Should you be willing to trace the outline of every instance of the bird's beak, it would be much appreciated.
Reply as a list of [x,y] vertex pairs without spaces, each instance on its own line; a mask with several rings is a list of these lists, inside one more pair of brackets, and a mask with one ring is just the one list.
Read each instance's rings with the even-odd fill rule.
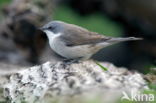
[[41,27],[40,26],[39,30],[43,31],[47,29],[45,27]]

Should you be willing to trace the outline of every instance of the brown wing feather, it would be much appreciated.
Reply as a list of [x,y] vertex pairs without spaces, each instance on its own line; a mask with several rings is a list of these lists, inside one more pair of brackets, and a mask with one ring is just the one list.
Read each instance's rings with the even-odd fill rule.
[[94,32],[91,32],[86,29],[80,27],[72,24],[66,24],[65,27],[66,25],[66,29],[64,31],[65,34],[61,36],[62,40],[66,43],[67,46],[74,46],[83,45],[90,44],[94,44],[105,41],[110,39],[110,37],[106,37],[102,35],[98,34]]

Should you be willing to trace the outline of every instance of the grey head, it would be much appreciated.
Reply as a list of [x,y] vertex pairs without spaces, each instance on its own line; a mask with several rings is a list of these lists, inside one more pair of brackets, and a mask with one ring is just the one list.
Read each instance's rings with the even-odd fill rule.
[[61,21],[52,21],[46,24],[42,27],[40,29],[45,32],[45,31],[49,31],[55,33],[56,34],[63,31],[64,29],[64,27],[65,23]]

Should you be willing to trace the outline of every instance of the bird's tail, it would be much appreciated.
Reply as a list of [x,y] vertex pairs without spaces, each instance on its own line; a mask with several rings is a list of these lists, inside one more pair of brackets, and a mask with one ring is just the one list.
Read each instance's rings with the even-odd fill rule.
[[125,37],[127,38],[111,38],[108,40],[106,41],[109,43],[115,43],[127,41],[139,40],[143,40],[143,38],[130,37]]

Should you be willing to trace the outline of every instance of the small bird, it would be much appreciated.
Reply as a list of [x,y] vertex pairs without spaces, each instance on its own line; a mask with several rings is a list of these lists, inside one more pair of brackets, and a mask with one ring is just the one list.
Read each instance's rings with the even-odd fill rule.
[[116,43],[126,41],[137,40],[141,40],[142,38],[131,37],[123,38],[118,38],[105,36],[95,32],[92,32],[86,29],[79,26],[73,24],[69,24],[61,21],[52,21],[42,27],[41,28],[42,31],[45,32],[49,40],[49,42],[51,49],[59,55],[68,60],[84,60],[88,59],[94,54],[103,48]]

